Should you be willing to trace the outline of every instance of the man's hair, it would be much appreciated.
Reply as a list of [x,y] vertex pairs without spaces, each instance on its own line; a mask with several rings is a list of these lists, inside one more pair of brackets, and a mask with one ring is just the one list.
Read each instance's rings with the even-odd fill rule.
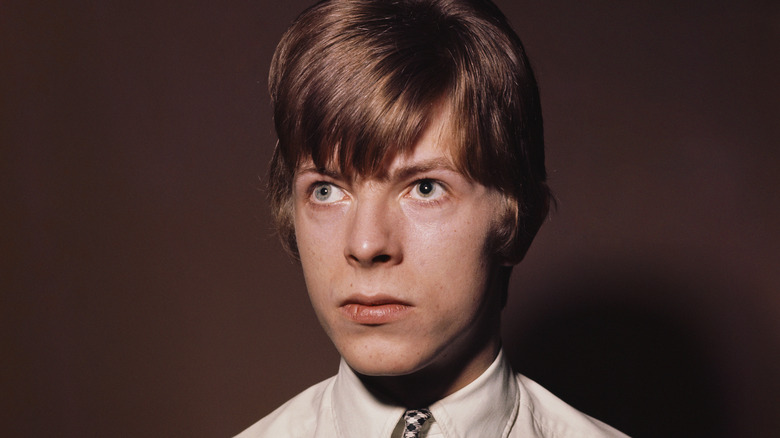
[[507,210],[495,232],[492,251],[505,263],[520,262],[547,214],[550,196],[546,181],[542,117],[537,85],[521,42],[497,7],[487,0],[325,0],[303,12],[284,35],[274,54],[269,80],[278,143],[272,159],[269,176],[270,197],[277,228],[288,251],[297,256],[293,216],[293,180],[297,166],[311,159],[317,168],[366,177],[381,175],[396,155],[411,153],[422,132],[443,105],[450,110],[449,128],[452,144],[448,145],[457,169],[476,182],[499,190],[506,201]]

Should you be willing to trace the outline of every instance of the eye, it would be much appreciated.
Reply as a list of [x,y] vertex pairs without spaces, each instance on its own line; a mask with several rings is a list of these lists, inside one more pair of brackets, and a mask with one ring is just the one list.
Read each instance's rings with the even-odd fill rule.
[[336,202],[344,198],[345,194],[342,190],[333,184],[325,182],[318,182],[313,185],[311,197],[314,202],[324,204]]
[[434,200],[442,197],[445,193],[445,191],[439,182],[429,179],[423,179],[416,182],[411,192],[411,196],[415,198],[427,200]]

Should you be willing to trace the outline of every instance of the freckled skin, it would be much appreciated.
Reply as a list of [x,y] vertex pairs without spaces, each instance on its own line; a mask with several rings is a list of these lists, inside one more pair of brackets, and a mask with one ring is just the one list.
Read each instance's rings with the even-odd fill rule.
[[[497,191],[478,184],[456,171],[446,146],[446,110],[440,112],[422,136],[411,154],[397,157],[390,165],[387,179],[342,180],[330,178],[311,170],[300,169],[296,175],[294,192],[296,237],[305,279],[313,306],[323,327],[345,360],[370,386],[395,398],[411,403],[440,398],[466,385],[484,371],[494,359],[500,344],[498,334],[501,306],[492,281],[497,268],[485,248],[501,208],[501,197]],[[406,304],[405,310],[398,319],[375,325],[360,324],[345,316],[342,305],[356,295],[369,298],[381,295]],[[318,183],[332,184],[331,197],[314,197],[312,187]],[[416,191],[422,179],[439,183],[429,199],[428,192]],[[408,389],[411,384],[421,380],[428,388],[417,395]],[[424,170],[414,173],[400,171],[418,167]]]

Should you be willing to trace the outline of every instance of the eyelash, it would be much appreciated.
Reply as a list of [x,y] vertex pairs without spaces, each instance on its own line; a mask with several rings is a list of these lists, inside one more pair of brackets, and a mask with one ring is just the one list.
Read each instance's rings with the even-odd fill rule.
[[[404,197],[411,198],[415,202],[423,205],[436,206],[447,200],[449,191],[444,183],[434,178],[419,178],[411,183],[408,190],[405,192]],[[310,184],[307,190],[309,203],[316,207],[326,207],[339,201],[334,201],[330,202],[324,201],[316,202],[316,190],[322,186],[327,185],[339,191],[346,192],[345,190],[333,182],[324,180],[319,180]],[[419,186],[424,183],[428,183],[434,185],[434,195],[438,191],[442,192],[432,199],[426,199],[423,197],[412,197]]]
[[332,188],[341,192],[345,192],[346,191],[333,182],[320,180],[314,182],[309,186],[307,191],[309,203],[315,206],[320,207],[326,206],[335,203],[339,200],[330,202],[324,201],[316,202],[316,192],[320,187],[324,186],[328,186]]
[[[432,184],[434,192],[432,192],[436,197],[432,199],[418,198],[414,198],[414,201],[422,204],[435,206],[440,204],[447,199],[448,191],[444,183],[438,180],[431,178],[421,178],[416,180],[411,184],[411,188],[408,192],[409,196],[413,195],[420,185],[426,183]],[[435,191],[441,191],[440,195]]]

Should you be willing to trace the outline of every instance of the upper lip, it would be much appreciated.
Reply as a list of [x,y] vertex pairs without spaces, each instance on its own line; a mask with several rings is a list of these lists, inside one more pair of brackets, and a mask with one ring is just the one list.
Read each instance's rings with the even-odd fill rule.
[[410,305],[409,303],[396,297],[390,295],[380,294],[372,295],[356,294],[348,297],[341,302],[340,306],[343,306],[351,304],[355,304],[367,306],[375,306],[391,304]]

